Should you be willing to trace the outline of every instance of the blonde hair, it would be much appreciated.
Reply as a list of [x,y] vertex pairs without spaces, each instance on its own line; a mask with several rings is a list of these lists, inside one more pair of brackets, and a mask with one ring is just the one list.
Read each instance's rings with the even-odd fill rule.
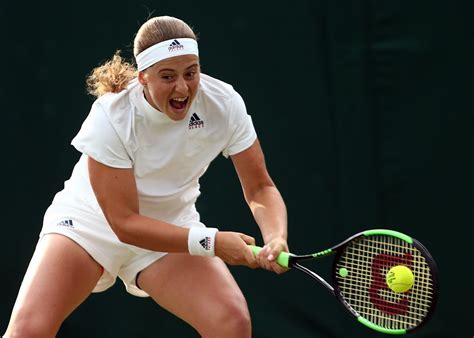
[[[110,92],[117,93],[125,89],[130,81],[136,77],[138,72],[135,66],[120,56],[120,51],[116,51],[112,59],[93,69],[86,80],[87,89],[90,94],[96,97],[103,95]],[[162,16],[158,17],[154,17],[148,20],[141,26],[136,35],[134,41],[134,48],[133,52],[135,57],[144,50],[160,42],[175,38],[191,38],[197,40],[197,38],[191,27],[181,20],[170,16]]]

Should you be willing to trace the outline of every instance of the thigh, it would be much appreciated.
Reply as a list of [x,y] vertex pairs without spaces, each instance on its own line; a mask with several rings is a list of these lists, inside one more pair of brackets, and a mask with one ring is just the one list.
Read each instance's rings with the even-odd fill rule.
[[[224,262],[218,258],[191,256],[187,254],[168,254],[167,256],[159,260],[140,273],[138,281],[139,286],[146,292],[161,306],[188,323],[200,332],[203,336],[207,336],[206,331],[218,332],[219,328],[215,326],[241,319],[250,322],[250,318],[246,301],[240,289]],[[244,334],[239,336],[248,336]]]
[[[64,320],[93,290],[102,273],[102,267],[90,257],[86,251],[71,239],[59,234],[49,234],[42,237],[39,241],[24,278],[15,304],[7,333],[21,330],[26,331],[35,330],[55,332]],[[29,329],[24,328],[29,325]]]

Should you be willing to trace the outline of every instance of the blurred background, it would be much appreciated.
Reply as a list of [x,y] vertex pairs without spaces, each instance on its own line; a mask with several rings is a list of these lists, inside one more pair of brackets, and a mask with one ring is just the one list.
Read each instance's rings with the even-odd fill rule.
[[[0,11],[1,60],[4,67],[0,95],[3,122],[2,143],[4,181],[3,224],[0,245],[3,262],[2,294],[0,304],[0,334],[5,331],[17,292],[36,243],[45,209],[70,174],[79,154],[70,144],[94,101],[85,91],[85,77],[94,67],[111,57],[118,48],[127,59],[132,57],[132,42],[137,29],[151,15],[173,15],[186,21],[198,32],[203,72],[230,83],[244,97],[266,155],[268,167],[287,204],[289,215],[289,242],[292,252],[304,253],[322,250],[366,228],[389,228],[409,234],[426,245],[437,262],[440,273],[440,293],[438,306],[431,321],[412,337],[471,337],[474,333],[470,305],[472,301],[473,235],[472,211],[473,53],[472,2],[447,0],[417,1],[334,0],[254,1],[120,1],[85,1],[1,2]],[[355,322],[323,288],[294,270],[279,276],[260,270],[230,267],[247,298],[253,319],[254,337],[382,337]],[[194,331],[151,301],[128,295],[120,281],[110,291],[93,295],[67,319],[57,337],[197,337]],[[202,180],[202,195],[197,204],[204,222],[210,226],[245,232],[262,240],[244,201],[231,161],[218,157]],[[322,259],[319,270],[324,277],[330,266]]]

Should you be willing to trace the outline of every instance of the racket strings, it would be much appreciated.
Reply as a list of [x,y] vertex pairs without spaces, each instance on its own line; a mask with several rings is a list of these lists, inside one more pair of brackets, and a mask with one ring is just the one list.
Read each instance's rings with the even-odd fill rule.
[[[361,268],[358,261],[347,258],[346,263],[347,267],[349,267],[353,274],[351,281],[358,283],[361,287],[370,288],[370,286],[377,286],[381,292],[387,291],[388,293],[385,297],[396,297],[397,294],[392,291],[388,289],[384,290],[387,286],[385,280],[379,280],[373,281],[367,278],[367,269]],[[420,294],[424,292],[425,293],[433,296],[434,292],[430,278],[429,271],[421,271],[417,276],[418,281],[414,287],[415,288],[419,288],[419,292],[410,291],[411,296],[412,300],[418,300],[423,303],[431,304],[430,303],[425,296],[421,297]],[[387,268],[384,272],[388,272]]]
[[[348,292],[343,295],[348,298],[354,297],[352,298],[357,300],[360,304],[360,306],[362,306],[366,308],[366,310],[370,310],[373,303],[365,299],[358,299],[356,298],[360,295],[358,293],[354,293]],[[409,308],[406,314],[402,314],[398,316],[401,317],[405,317],[409,318],[411,314],[417,315],[420,314],[420,311],[413,311],[413,309]],[[390,309],[395,310],[399,308],[395,305],[387,305],[387,308],[392,308]],[[425,310],[427,310],[429,306],[426,304],[419,304],[420,306],[425,307]]]
[[[356,260],[352,259],[348,256],[346,259],[346,264],[352,267],[353,271],[356,272],[360,273],[360,277],[367,281],[367,279],[365,275],[366,269],[361,268],[360,265],[360,260]],[[418,272],[417,278],[421,279],[418,283],[423,284],[423,283],[428,287],[432,286],[431,279],[430,281],[431,275],[429,269],[425,271],[422,271],[424,270]]]
[[[433,282],[430,268],[421,252],[411,244],[392,236],[381,235],[366,237],[360,237],[348,245],[336,265],[336,280],[342,296],[346,303],[360,315],[371,322],[382,327],[392,329],[407,329],[412,328],[420,324],[429,312],[434,295]],[[385,276],[389,269],[396,265],[406,265],[411,269],[415,277],[414,285],[407,293],[397,293],[389,289],[385,281]],[[338,272],[342,267],[349,271],[346,277],[339,276]]]
[[[351,267],[351,272],[355,274],[352,276],[351,283],[357,283],[357,287],[369,289],[371,287],[375,287],[382,294],[381,299],[390,299],[394,302],[399,302],[402,297],[406,297],[404,293],[402,294],[395,294],[399,297],[394,296],[393,291],[385,289],[386,285],[387,284],[383,283],[371,282],[367,280],[366,276],[362,275],[363,271],[361,269],[353,268]],[[422,306],[429,308],[431,304],[430,300],[425,297],[421,297],[419,293],[411,293],[410,296],[411,301],[417,303],[417,305]],[[433,296],[433,291],[430,285],[425,285],[426,290],[425,291],[427,295]],[[357,293],[351,292],[351,288],[347,287],[349,295],[358,295],[360,294],[359,290]],[[342,284],[346,283],[346,279],[340,283]]]

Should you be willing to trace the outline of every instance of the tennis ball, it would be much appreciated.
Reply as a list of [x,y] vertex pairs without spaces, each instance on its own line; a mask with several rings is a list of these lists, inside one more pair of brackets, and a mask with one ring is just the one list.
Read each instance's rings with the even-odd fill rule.
[[401,293],[406,292],[413,286],[414,282],[414,276],[411,270],[406,266],[402,265],[398,265],[391,268],[386,275],[386,283],[390,289],[397,293]]

